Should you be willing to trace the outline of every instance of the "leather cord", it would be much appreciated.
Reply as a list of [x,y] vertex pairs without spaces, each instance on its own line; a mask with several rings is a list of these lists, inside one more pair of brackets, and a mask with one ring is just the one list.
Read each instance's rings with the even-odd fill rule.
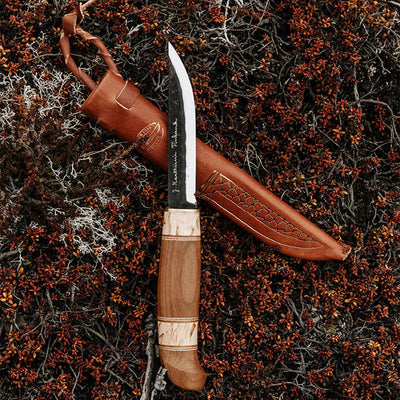
[[96,0],[90,0],[88,1],[82,5],[82,8],[85,9],[92,4],[95,3]]
[[70,37],[76,35],[80,36],[84,40],[92,43],[96,46],[103,58],[109,70],[117,75],[121,76],[110,54],[107,49],[99,38],[82,29],[79,24],[81,23],[84,18],[84,11],[89,5],[93,4],[96,0],[90,0],[83,4],[80,3],[69,13],[64,16],[62,20],[62,28],[60,40],[60,45],[64,58],[65,63],[68,69],[82,82],[91,90],[95,88],[97,84],[88,74],[78,67],[71,55]]

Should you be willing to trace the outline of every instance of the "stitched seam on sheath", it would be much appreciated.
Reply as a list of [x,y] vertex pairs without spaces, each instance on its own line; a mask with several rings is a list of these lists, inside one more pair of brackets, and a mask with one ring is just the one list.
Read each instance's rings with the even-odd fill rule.
[[126,110],[130,110],[131,109],[127,107],[118,101],[119,96],[122,94],[126,87],[128,83],[126,80],[125,84],[121,90],[115,98],[116,103],[120,106]]

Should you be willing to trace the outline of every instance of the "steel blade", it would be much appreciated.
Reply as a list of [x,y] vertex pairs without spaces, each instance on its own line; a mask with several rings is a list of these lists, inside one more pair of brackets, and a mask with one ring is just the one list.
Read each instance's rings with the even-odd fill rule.
[[173,46],[169,42],[168,46],[169,66],[169,112],[168,133],[169,137],[168,144],[168,198],[169,208],[197,208],[195,195],[196,187],[196,126],[195,105],[192,87],[190,80],[183,63]]

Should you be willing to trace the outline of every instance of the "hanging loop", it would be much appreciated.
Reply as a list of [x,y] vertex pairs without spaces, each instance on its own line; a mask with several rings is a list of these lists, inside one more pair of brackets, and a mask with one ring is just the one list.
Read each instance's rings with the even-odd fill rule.
[[82,82],[92,91],[96,86],[96,82],[86,73],[78,67],[71,55],[70,37],[74,35],[78,35],[84,40],[92,43],[96,46],[103,58],[109,70],[119,76],[121,76],[113,60],[111,55],[101,40],[97,37],[92,35],[80,27],[80,24],[84,18],[84,9],[95,1],[91,0],[84,4],[79,3],[72,11],[64,16],[62,20],[62,30],[60,40],[60,45],[64,58],[65,63],[68,69]]

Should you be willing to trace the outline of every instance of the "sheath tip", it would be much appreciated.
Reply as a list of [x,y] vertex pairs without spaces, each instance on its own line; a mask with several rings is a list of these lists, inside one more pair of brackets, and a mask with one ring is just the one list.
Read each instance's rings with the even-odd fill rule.
[[339,243],[339,245],[337,245],[329,250],[327,250],[325,254],[326,258],[326,260],[336,260],[343,261],[347,258],[351,251],[351,247],[348,245],[343,243]]
[[342,245],[343,250],[342,252],[342,256],[341,260],[345,260],[347,258],[351,251],[351,247],[349,245],[343,244]]

